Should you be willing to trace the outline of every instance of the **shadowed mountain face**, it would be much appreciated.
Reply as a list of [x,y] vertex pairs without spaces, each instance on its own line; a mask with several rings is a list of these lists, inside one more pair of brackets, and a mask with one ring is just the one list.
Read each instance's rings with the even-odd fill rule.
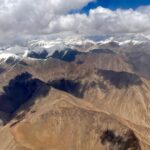
[[7,113],[12,113],[15,109],[15,107],[12,101],[10,100],[9,99],[7,95],[2,94],[1,96],[0,94],[0,111]]
[[49,81],[49,86],[51,86],[57,89],[64,91],[73,95],[80,98],[83,98],[85,93],[89,90],[91,89],[95,89],[96,87],[106,92],[108,91],[109,84],[105,84],[106,81],[109,81],[110,85],[114,86],[115,88],[122,89],[126,89],[132,86],[138,86],[142,85],[142,81],[140,77],[137,75],[133,73],[123,72],[118,72],[110,70],[98,70],[95,75],[97,75],[97,78],[99,78],[103,77],[103,80],[99,79],[94,81],[93,80],[89,81],[91,80],[85,82],[84,79],[85,78],[70,79],[69,81],[69,78],[62,78],[55,80]]
[[138,75],[126,72],[117,72],[110,70],[99,70],[98,73],[103,76],[104,80],[108,80],[111,84],[117,88],[121,89],[122,88],[128,88],[130,86],[137,85],[141,85],[142,83],[142,82],[139,76]]
[[40,80],[36,79],[31,79],[32,75],[28,73],[23,73],[23,74],[16,76],[14,79],[10,80],[9,84],[3,88],[5,93],[10,100],[14,103],[16,107],[18,107],[22,104],[26,102],[32,95],[36,89],[38,85],[40,82]]
[[78,97],[82,98],[83,96],[82,90],[80,93],[80,90],[81,86],[79,82],[76,82],[71,80],[63,79],[59,79],[61,80],[56,80],[50,81],[48,82],[50,86],[54,87],[55,88],[69,93],[77,97]]
[[132,131],[127,131],[124,136],[116,135],[117,134],[113,131],[111,130],[108,130],[104,131],[100,138],[101,139],[101,143],[106,146],[107,149],[110,150],[141,150],[141,148],[138,140]]
[[82,98],[84,97],[84,93],[90,89],[93,88],[97,87],[95,86],[98,85],[99,87],[104,88],[101,84],[99,86],[98,84],[100,83],[92,82],[82,84],[81,82],[83,81],[81,80],[82,81],[76,80],[78,81],[73,80],[63,79],[65,78],[51,81],[48,82],[49,86],[50,86],[59,90],[65,91],[66,92],[75,96],[75,97]]
[[106,54],[104,53],[109,54],[115,54],[114,52],[108,49],[94,49],[88,52],[80,52],[76,50],[68,49],[61,51],[55,51],[51,57],[54,58],[69,62],[71,62],[75,60],[77,56],[81,55],[85,55],[96,54],[102,53]]
[[0,68],[0,74],[6,71],[5,70],[4,68]]
[[13,57],[9,57],[11,58],[7,59],[5,63],[9,64],[10,65],[14,65],[19,62],[19,61],[13,58]]
[[[7,85],[3,87],[4,93],[3,92],[0,96],[0,111],[10,114],[10,115],[16,111],[20,106],[29,101],[36,91],[40,89],[42,87],[43,89],[45,85],[46,87],[46,83],[43,82],[38,79],[34,78],[32,80],[32,75],[26,72],[17,76],[9,81],[8,85]],[[40,94],[42,95],[45,93],[40,93],[39,94],[40,97]]]
[[50,57],[54,58],[69,62],[74,61],[77,55],[81,54],[81,52],[75,50],[69,49],[65,49],[67,50],[59,51],[55,51],[53,55]]
[[31,58],[42,59],[46,59],[48,55],[48,52],[45,50],[44,50],[40,52],[31,51],[30,54],[29,52],[27,56]]

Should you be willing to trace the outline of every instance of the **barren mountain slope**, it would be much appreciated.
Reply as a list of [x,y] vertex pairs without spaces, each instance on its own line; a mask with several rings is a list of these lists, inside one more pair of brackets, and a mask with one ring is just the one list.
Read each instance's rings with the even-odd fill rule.
[[[15,150],[68,150],[105,150],[106,148],[114,150],[118,149],[121,150],[149,150],[150,140],[150,122],[149,117],[150,113],[149,109],[150,85],[150,81],[138,71],[134,68],[132,63],[130,63],[128,55],[122,55],[109,52],[107,53],[96,51],[93,53],[82,54],[77,55],[75,60],[68,62],[57,59],[50,58],[47,60],[25,59],[14,64],[1,64],[1,73],[0,80],[2,93],[1,94],[0,101],[3,105],[0,110],[8,115],[6,118],[2,115],[6,120],[6,125],[0,129],[0,141],[6,141],[4,144],[0,142],[0,150],[11,150],[10,146]],[[11,121],[7,122],[7,118],[11,117]],[[10,110],[11,107],[12,112],[6,112],[6,110]],[[28,77],[20,75],[23,73]],[[140,56],[135,58],[138,60]],[[135,62],[138,66],[137,61]]]
[[[140,134],[134,133],[132,129],[128,128],[120,119],[105,112],[102,112],[94,107],[89,103],[83,101],[67,94],[53,89],[52,88],[46,97],[37,99],[35,104],[31,107],[29,111],[27,112],[22,111],[22,113],[25,113],[23,117],[17,120],[17,118],[12,120],[1,132],[10,132],[14,137],[10,139],[10,143],[0,145],[0,149],[4,148],[4,149],[8,150],[11,148],[7,147],[12,143],[12,145],[20,146],[24,150],[25,148],[28,150],[42,150],[40,149],[49,150],[53,149],[60,150],[68,150],[72,149],[77,150],[81,149],[90,150],[96,149],[96,150],[108,148],[113,148],[111,149],[120,148],[121,150],[132,149],[139,150],[150,148],[148,146],[143,139],[139,140],[140,138]],[[0,139],[2,138],[7,139],[10,135],[3,137],[4,134],[0,135]],[[14,150],[21,150],[17,146]],[[23,116],[20,111],[20,116]],[[144,148],[143,145],[147,146]]]

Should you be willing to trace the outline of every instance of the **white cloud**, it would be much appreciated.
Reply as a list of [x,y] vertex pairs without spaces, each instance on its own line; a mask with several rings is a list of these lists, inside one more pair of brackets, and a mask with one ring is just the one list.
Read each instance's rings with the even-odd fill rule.
[[61,16],[56,20],[50,22],[49,27],[51,32],[58,32],[66,30],[70,31],[74,30],[74,32],[76,32],[80,33],[84,35],[91,35],[110,34],[115,34],[121,33],[119,34],[126,33],[146,33],[144,34],[150,33],[150,11],[146,10],[150,8],[146,7],[144,7],[137,10],[133,10],[131,9],[127,10],[123,10],[119,9],[115,11],[111,11],[111,10],[100,7],[90,11],[88,16],[84,14],[80,14],[70,15]]
[[80,34],[86,36],[104,35],[113,34],[136,34],[136,33],[148,36],[150,35],[150,6],[141,7],[135,10],[130,9],[124,10],[119,9],[114,11],[100,7],[96,8],[97,9],[90,10],[89,14],[68,14],[69,11],[73,9],[79,9],[86,5],[89,2],[95,0],[0,0],[0,43],[6,43],[10,42],[19,41],[26,39],[51,36],[57,35],[58,36],[72,34]]
[[7,43],[9,40],[13,40],[12,41],[17,38],[19,39],[20,38],[32,36],[36,36],[44,34],[48,29],[47,29],[49,24],[52,20],[56,19],[62,15],[64,15],[69,11],[73,9],[79,9],[86,5],[89,2],[94,0],[0,0],[0,41],[1,43],[6,41]]

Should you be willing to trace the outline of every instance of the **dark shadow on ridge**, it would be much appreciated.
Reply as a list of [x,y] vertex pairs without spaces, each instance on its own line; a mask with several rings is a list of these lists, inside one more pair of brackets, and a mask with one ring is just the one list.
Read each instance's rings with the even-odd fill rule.
[[94,49],[88,52],[82,52],[77,50],[71,49],[64,49],[66,50],[58,51],[60,50],[55,51],[51,57],[53,58],[62,60],[67,62],[71,62],[75,60],[78,55],[82,55],[97,54],[103,53],[108,54],[114,54],[116,53],[111,50],[107,49]]
[[71,62],[75,60],[77,55],[83,54],[83,53],[76,50],[68,49],[61,51],[55,51],[54,53],[51,57],[53,58],[62,60],[67,62]]
[[0,68],[0,74],[6,71],[7,70],[1,67]]
[[[49,90],[49,86],[47,84],[40,80],[36,78],[32,78],[32,76],[30,73],[26,72],[17,76],[9,81],[8,85],[4,86],[3,88],[4,94],[3,92],[0,96],[0,111],[7,113],[11,116],[13,113],[17,111],[20,107],[21,106],[26,103],[30,101],[31,99],[35,97],[35,99],[41,96],[43,97],[46,96]],[[28,109],[30,109],[30,106],[27,107],[29,108],[25,108],[25,110]],[[33,103],[30,103],[30,105],[33,105],[34,103],[34,100]],[[24,109],[23,106],[21,109]]]
[[83,93],[84,92],[80,91],[81,86],[79,82],[77,82],[70,80],[62,78],[62,79],[55,80],[51,81],[48,82],[49,86],[51,86],[55,88],[69,93],[77,97],[82,98],[83,98]]
[[107,87],[102,83],[101,82],[89,81],[88,83],[88,81],[84,83],[81,82],[83,81],[77,80],[71,80],[63,78],[55,80],[53,80],[48,82],[49,86],[53,87],[54,88],[59,90],[64,91],[76,97],[80,98],[84,98],[84,96],[85,92],[91,89],[95,89],[97,87],[101,88],[103,91],[107,91]]
[[112,130],[107,130],[103,132],[100,138],[101,142],[101,144],[105,145],[108,149],[109,150],[129,150],[127,149],[136,150],[141,150],[141,148],[139,142],[139,141],[133,132],[134,131],[129,130],[122,136],[121,136],[117,134]]
[[103,76],[104,80],[106,80],[110,82],[111,84],[117,88],[121,89],[122,88],[127,88],[134,85],[142,85],[142,81],[140,77],[137,75],[133,73],[123,72],[118,72],[110,70],[100,70],[99,69],[98,74]]
[[40,52],[30,51],[32,52],[28,53],[28,57],[32,58],[41,59],[46,59],[48,55],[48,52],[45,50],[44,50]]

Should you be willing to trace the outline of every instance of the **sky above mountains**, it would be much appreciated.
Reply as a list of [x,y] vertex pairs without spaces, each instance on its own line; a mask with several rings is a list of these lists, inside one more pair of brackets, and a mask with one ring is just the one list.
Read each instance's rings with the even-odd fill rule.
[[119,9],[117,8],[124,9],[128,9],[130,8],[135,9],[141,6],[143,6],[150,5],[150,0],[98,0],[90,2],[80,10],[82,11],[80,12],[84,12],[86,13],[91,9],[93,9],[99,6],[101,6],[105,8],[108,8],[112,10]]
[[79,35],[87,37],[108,36],[123,36],[132,37],[136,35],[145,37],[149,39],[150,37],[150,0],[86,0],[24,0],[0,0],[0,45],[4,45],[10,43],[19,43],[30,40],[35,39],[42,39],[57,38],[62,37]]

